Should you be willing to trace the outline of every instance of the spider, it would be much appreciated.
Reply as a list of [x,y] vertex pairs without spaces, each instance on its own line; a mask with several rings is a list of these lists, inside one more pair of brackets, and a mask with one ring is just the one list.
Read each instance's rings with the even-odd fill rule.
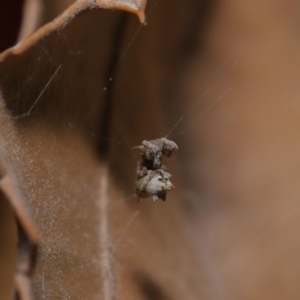
[[147,171],[145,167],[145,175],[136,180],[136,193],[138,197],[138,203],[141,197],[142,198],[152,197],[155,202],[159,199],[166,201],[166,196],[169,191],[175,188],[171,181],[170,182],[171,174],[161,169],[152,170],[148,170]]
[[[169,140],[165,138],[159,138],[161,139],[152,140],[148,141],[144,140],[141,146],[133,147],[139,149],[142,151],[141,155],[142,161],[143,159],[142,166],[143,166],[150,170],[157,169],[161,168],[161,161],[163,155],[170,157],[172,153],[178,150],[178,147],[175,142]],[[165,168],[164,165],[162,168]]]
[[136,190],[136,194],[138,197],[138,203],[141,197],[142,198],[152,197],[155,202],[159,199],[166,201],[166,196],[169,191],[175,188],[170,180],[171,174],[167,172],[167,168],[161,164],[162,157],[165,156],[170,157],[173,152],[178,150],[178,146],[174,142],[169,140],[165,138],[153,140],[147,141],[143,141],[141,146],[134,147],[142,150],[141,154],[142,162],[138,163],[137,173]]

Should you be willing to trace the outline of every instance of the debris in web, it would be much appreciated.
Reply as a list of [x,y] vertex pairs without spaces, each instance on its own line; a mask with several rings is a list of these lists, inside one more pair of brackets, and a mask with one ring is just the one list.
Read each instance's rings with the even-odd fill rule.
[[163,156],[171,157],[172,153],[178,150],[178,147],[176,143],[172,141],[165,138],[159,138],[161,139],[152,140],[148,141],[144,140],[141,145],[133,148],[141,149],[141,155],[142,161],[138,163],[137,171],[136,190],[136,194],[138,198],[138,203],[141,197],[142,198],[152,197],[155,202],[159,199],[166,201],[166,196],[168,192],[175,188],[171,181],[171,174],[167,172],[167,168],[161,163]]

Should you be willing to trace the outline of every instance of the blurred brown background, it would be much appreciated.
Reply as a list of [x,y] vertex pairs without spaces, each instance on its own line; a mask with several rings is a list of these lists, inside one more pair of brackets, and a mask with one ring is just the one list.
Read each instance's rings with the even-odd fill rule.
[[[161,122],[165,124],[163,135],[171,131],[168,137],[179,144],[180,150],[175,158],[176,170],[175,176],[176,193],[183,216],[182,227],[187,239],[197,255],[197,261],[201,261],[201,268],[192,270],[193,280],[198,281],[202,299],[300,299],[300,234],[300,209],[299,194],[300,162],[299,158],[300,146],[299,134],[300,128],[300,90],[299,86],[300,68],[300,40],[299,36],[300,8],[298,1],[287,0],[251,1],[224,0],[214,1],[162,1],[149,1],[147,26],[137,39],[136,44],[149,40],[145,52],[140,52],[139,61],[143,62],[143,56],[153,58],[159,71],[145,75],[145,82],[156,81],[162,113],[155,124]],[[11,212],[6,201],[1,198],[1,238],[0,299],[10,299],[9,295],[15,258],[15,230]],[[0,11],[10,18],[0,18],[0,34],[1,50],[13,45],[18,37],[22,3],[10,10],[8,2],[2,1]],[[37,21],[38,26],[50,21],[64,10],[72,1],[44,1],[44,6]],[[168,279],[165,289],[169,291],[184,278],[186,270],[179,269],[173,281]],[[150,298],[150,292],[147,299],[170,299],[162,293]],[[150,58],[145,63],[145,69],[152,71],[152,62]],[[117,128],[116,140],[125,132],[124,128]],[[127,177],[113,166],[117,177]],[[198,299],[195,291],[191,296],[187,295],[186,299]],[[135,138],[128,138],[130,147],[135,145]],[[134,34],[139,26],[132,24]],[[130,33],[129,42],[134,35]],[[137,68],[144,65],[133,65]]]

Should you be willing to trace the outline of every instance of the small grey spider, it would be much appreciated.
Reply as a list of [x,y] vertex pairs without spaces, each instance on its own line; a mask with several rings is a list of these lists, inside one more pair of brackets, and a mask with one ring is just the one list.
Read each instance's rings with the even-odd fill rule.
[[136,193],[139,198],[143,198],[152,196],[153,200],[156,201],[160,199],[164,201],[166,200],[166,194],[171,190],[175,188],[171,181],[170,182],[171,174],[161,169],[156,170],[148,170],[145,175],[136,181]]
[[143,141],[141,146],[133,147],[142,150],[141,154],[142,162],[138,162],[137,174],[136,189],[136,193],[138,197],[138,203],[140,198],[152,197],[155,202],[159,199],[166,201],[166,196],[169,191],[175,188],[170,180],[171,174],[167,172],[167,168],[161,164],[162,157],[165,156],[170,157],[173,152],[178,150],[178,146],[174,142],[169,140],[165,138],[153,140],[147,141]]

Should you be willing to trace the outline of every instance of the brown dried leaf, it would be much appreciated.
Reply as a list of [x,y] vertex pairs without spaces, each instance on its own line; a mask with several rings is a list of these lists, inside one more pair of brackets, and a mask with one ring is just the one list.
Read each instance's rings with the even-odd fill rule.
[[[131,148],[145,139],[161,137],[167,133],[162,116],[160,94],[157,89],[162,72],[166,74],[171,60],[168,53],[178,37],[157,36],[157,28],[161,28],[161,18],[168,5],[164,4],[152,14],[153,26],[148,28],[138,24],[136,19],[124,12],[99,9],[97,7],[121,9],[135,13],[143,22],[145,2],[123,1],[91,1],[78,1],[57,19],[43,27],[16,47],[2,54],[0,58],[0,81],[4,107],[2,113],[3,148],[9,159],[3,160],[5,166],[19,190],[26,207],[30,210],[41,237],[36,264],[33,275],[33,290],[36,299],[199,299],[205,292],[198,282],[201,277],[201,265],[186,232],[182,207],[177,193],[173,193],[166,203],[153,204],[150,199],[137,205],[133,190],[137,157]],[[174,161],[169,167],[175,179],[179,178]],[[165,59],[167,66],[162,70],[160,59]],[[143,32],[135,39],[138,30]],[[159,50],[163,54],[152,55]]]

